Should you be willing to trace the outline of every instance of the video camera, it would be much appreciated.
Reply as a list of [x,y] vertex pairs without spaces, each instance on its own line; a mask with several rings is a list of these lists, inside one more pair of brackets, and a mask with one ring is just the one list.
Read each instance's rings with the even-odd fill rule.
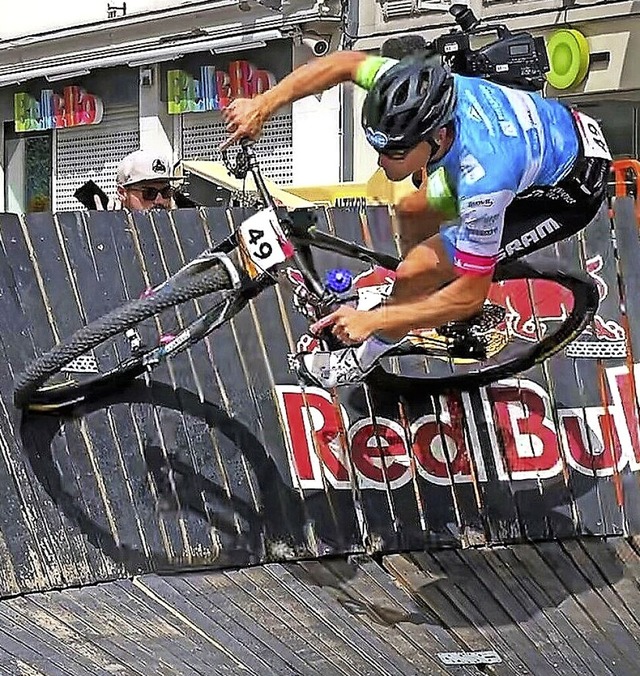
[[453,4],[449,10],[459,27],[452,29],[450,33],[439,37],[430,45],[435,52],[441,55],[455,73],[483,78],[495,83],[530,91],[542,90],[545,82],[545,74],[549,69],[549,62],[543,37],[534,37],[528,32],[511,33],[505,25],[482,25],[470,8],[461,4]]

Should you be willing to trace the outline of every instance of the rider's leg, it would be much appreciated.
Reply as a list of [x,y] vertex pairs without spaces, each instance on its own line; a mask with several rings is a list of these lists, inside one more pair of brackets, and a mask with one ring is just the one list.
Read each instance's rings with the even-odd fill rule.
[[521,195],[517,196],[507,208],[499,257],[501,262],[515,259],[573,236],[588,225],[595,217],[604,202],[609,165],[608,161],[598,158],[587,158],[580,161],[569,175],[555,186],[534,186]]

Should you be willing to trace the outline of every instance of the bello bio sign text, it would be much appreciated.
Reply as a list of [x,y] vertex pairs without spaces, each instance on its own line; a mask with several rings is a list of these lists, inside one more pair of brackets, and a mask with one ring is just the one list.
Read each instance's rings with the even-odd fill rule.
[[182,70],[169,70],[167,74],[168,96],[168,114],[179,114],[187,112],[199,112],[223,109],[234,98],[251,98],[271,88],[276,82],[272,72],[255,68],[249,61],[237,60],[229,64],[228,72],[218,69],[213,66],[200,66],[199,79]]
[[14,109],[15,131],[22,132],[73,127],[77,126],[98,124],[103,118],[103,104],[101,99],[95,95],[87,93],[84,89],[78,86],[66,86],[61,95],[50,89],[42,90],[38,99],[28,93],[22,92],[14,94]]

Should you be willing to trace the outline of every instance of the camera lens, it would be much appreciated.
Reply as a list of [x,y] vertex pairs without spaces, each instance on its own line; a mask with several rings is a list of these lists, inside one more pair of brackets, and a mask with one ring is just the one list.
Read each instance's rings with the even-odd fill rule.
[[468,31],[474,28],[479,22],[470,8],[461,4],[453,4],[449,11],[463,31]]

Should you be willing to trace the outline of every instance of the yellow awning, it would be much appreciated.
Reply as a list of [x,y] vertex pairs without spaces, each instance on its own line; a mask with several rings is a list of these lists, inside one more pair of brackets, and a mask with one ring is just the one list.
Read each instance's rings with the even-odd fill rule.
[[[209,181],[229,190],[236,191],[242,191],[243,187],[250,191],[255,191],[256,189],[252,176],[248,175],[246,181],[238,179],[229,174],[223,163],[203,160],[182,160],[182,168],[205,180]],[[270,180],[265,179],[266,185],[274,200],[289,208],[296,208],[313,207],[315,204],[283,189]]]
[[[265,182],[274,199],[289,208],[297,208],[312,207],[317,205],[340,206],[342,201],[361,198],[369,205],[382,204],[394,204],[405,195],[415,190],[410,177],[400,182],[390,182],[379,168],[366,183],[347,182],[330,185],[302,186],[290,185],[280,186],[265,178]],[[229,190],[240,192],[243,188],[243,181],[230,175],[222,163],[203,160],[183,160],[181,164],[183,169]],[[246,190],[255,191],[255,186],[252,178],[249,174],[246,181]]]

